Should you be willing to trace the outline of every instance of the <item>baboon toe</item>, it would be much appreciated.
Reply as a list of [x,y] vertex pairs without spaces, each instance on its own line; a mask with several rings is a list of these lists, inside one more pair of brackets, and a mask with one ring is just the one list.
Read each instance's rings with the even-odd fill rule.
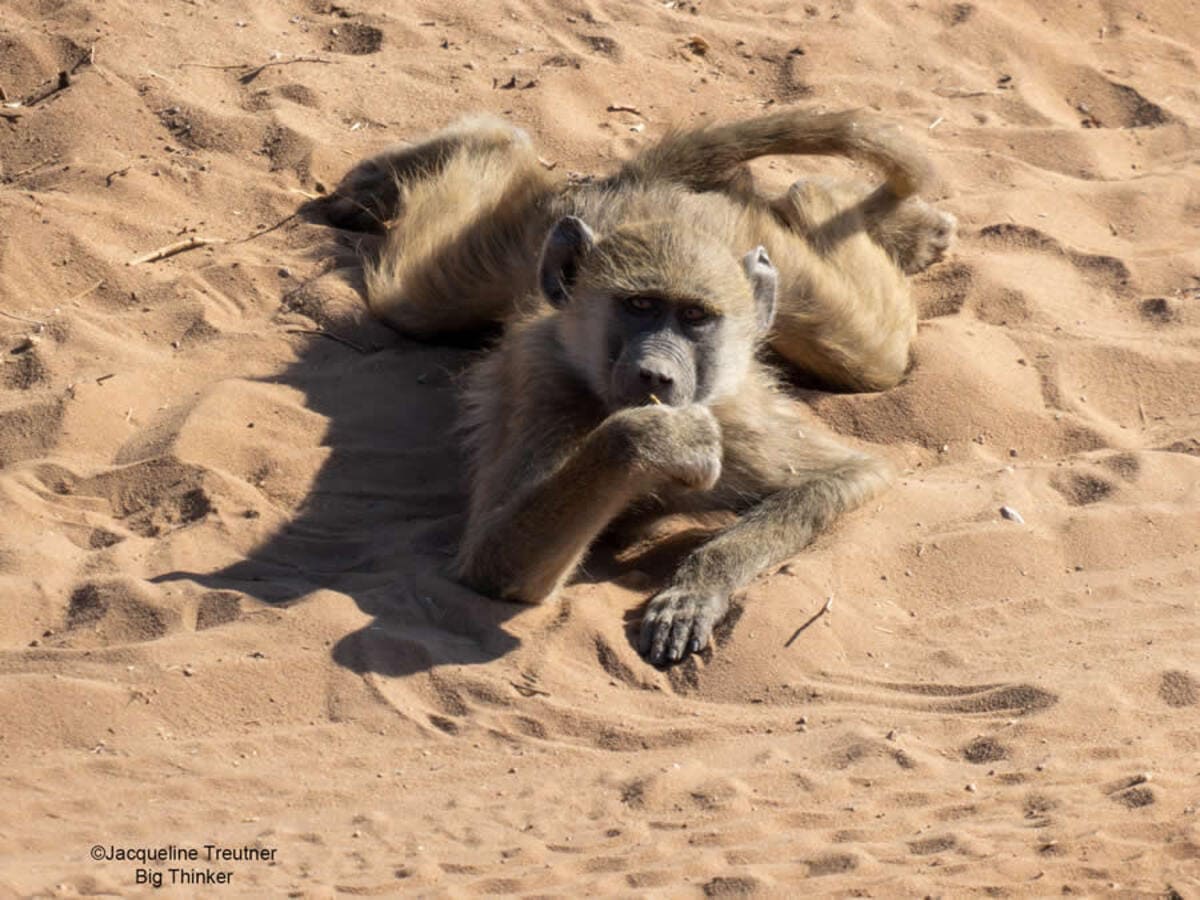
[[912,219],[909,229],[908,247],[902,246],[899,262],[906,274],[916,274],[942,260],[952,245],[956,235],[957,219],[952,214],[938,210],[919,200],[914,203]]

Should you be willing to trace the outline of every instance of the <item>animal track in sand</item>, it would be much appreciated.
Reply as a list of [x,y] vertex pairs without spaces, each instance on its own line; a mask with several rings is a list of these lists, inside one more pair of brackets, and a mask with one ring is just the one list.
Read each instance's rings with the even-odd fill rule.
[[1159,697],[1170,707],[1179,708],[1197,705],[1200,701],[1200,685],[1197,680],[1185,672],[1177,670],[1171,670],[1162,673],[1158,693]]
[[378,52],[382,47],[384,35],[380,29],[366,24],[352,22],[335,26],[330,29],[330,37],[324,46],[327,51],[350,55],[366,55]]
[[180,625],[180,617],[177,612],[157,606],[138,596],[133,585],[121,581],[103,582],[92,581],[79,586],[71,594],[65,616],[65,631],[55,636],[57,642],[72,646],[107,646],[148,641],[162,637]]
[[1067,476],[1057,477],[1051,480],[1051,486],[1061,494],[1071,506],[1078,506],[1089,505],[1101,501],[1113,493],[1116,489],[1113,483],[1092,475],[1084,473],[1073,473]]
[[979,232],[980,237],[992,245],[1007,249],[1043,252],[1065,258],[1085,276],[1101,282],[1109,290],[1117,294],[1124,294],[1128,289],[1131,274],[1128,268],[1121,260],[1111,256],[1085,253],[1065,246],[1055,238],[1033,227],[1012,223],[998,223],[983,227]]

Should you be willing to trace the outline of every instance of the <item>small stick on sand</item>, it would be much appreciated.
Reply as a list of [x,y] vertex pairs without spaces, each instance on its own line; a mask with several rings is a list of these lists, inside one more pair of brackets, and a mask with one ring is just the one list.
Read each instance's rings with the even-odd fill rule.
[[510,685],[525,697],[538,696],[552,696],[549,692],[536,688],[513,681],[510,681]]
[[45,323],[41,321],[28,318],[2,310],[0,310],[0,315],[13,320],[40,327],[44,327]]
[[127,262],[130,266],[162,260],[180,253],[201,247],[217,244],[224,243],[224,239],[193,236],[187,239],[163,247]]
[[833,603],[833,595],[831,594],[827,599],[823,607],[819,610],[795,631],[785,644],[785,648],[791,646],[803,632],[823,616],[831,611]]
[[290,214],[273,224],[259,229],[242,238],[236,240],[234,243],[243,243],[254,239],[277,229],[296,218],[300,213],[297,211]]
[[943,88],[934,88],[933,93],[939,96],[954,99],[998,95],[1002,92],[998,90],[974,90]]
[[337,60],[313,56],[299,56],[286,59],[275,59],[259,65],[246,63],[223,65],[200,63],[181,63],[180,67],[187,67],[202,68],[225,71],[240,70],[248,70],[238,78],[243,83],[248,83],[253,80],[267,68],[297,63],[338,64]]
[[270,67],[287,65],[297,63],[332,64],[337,64],[338,61],[314,56],[299,56],[287,59],[272,60],[251,69],[240,77],[239,81],[244,84],[253,81],[261,72]]
[[286,331],[291,334],[304,334],[324,337],[344,345],[362,354],[369,354],[373,351],[349,339],[323,329],[288,328]]
[[61,70],[58,74],[55,84],[23,100],[22,105],[26,107],[31,107],[43,101],[68,88],[71,84],[70,73],[66,70]]
[[14,181],[18,178],[32,173],[39,169],[55,164],[60,161],[58,157],[54,157],[49,159],[43,160],[33,165],[3,177],[3,181],[8,182]]
[[654,394],[652,392],[649,396],[649,398],[654,405],[662,405],[662,401]]
[[102,278],[83,291],[70,298],[67,302],[69,304],[73,304],[87,296],[105,284],[105,282]]

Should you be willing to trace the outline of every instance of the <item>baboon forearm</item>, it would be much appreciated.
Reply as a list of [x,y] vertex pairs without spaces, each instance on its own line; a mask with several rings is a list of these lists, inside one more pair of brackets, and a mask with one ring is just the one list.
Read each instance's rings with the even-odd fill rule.
[[768,568],[783,562],[800,551],[842,514],[859,505],[886,484],[887,476],[882,468],[869,461],[841,472],[829,474],[799,485],[782,489],[768,496],[729,527],[695,551],[681,564],[671,584],[691,588],[708,595],[732,594]]
[[628,472],[616,463],[608,434],[600,430],[592,434],[574,455],[549,476],[521,490],[518,495],[480,523],[473,523],[458,562],[460,576],[480,589],[507,599],[536,604],[550,597],[573,570],[596,537],[630,501],[633,488]]

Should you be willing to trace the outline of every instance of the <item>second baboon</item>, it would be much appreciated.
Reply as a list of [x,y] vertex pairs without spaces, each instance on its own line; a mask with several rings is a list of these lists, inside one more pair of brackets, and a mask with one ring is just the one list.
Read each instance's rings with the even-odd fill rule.
[[[596,538],[618,520],[682,511],[733,510],[740,518],[688,555],[644,613],[639,650],[654,664],[670,663],[705,646],[735,592],[766,568],[793,556],[836,518],[882,489],[889,480],[887,466],[812,429],[757,352],[765,341],[792,366],[838,389],[883,389],[904,375],[916,321],[904,276],[939,260],[953,238],[954,220],[914,197],[929,175],[926,163],[895,130],[860,114],[789,111],[746,121],[668,134],[604,181],[569,186],[543,170],[526,134],[496,119],[470,119],[420,144],[390,151],[353,169],[327,206],[334,224],[386,230],[382,251],[367,269],[368,300],[376,313],[406,333],[426,338],[500,322],[504,337],[469,374],[464,422],[471,465],[468,521],[455,564],[459,578],[493,596],[535,604],[550,598],[574,572]],[[745,163],[762,155],[848,154],[881,169],[885,182],[873,190],[843,181],[805,180],[773,200],[758,193]]]

